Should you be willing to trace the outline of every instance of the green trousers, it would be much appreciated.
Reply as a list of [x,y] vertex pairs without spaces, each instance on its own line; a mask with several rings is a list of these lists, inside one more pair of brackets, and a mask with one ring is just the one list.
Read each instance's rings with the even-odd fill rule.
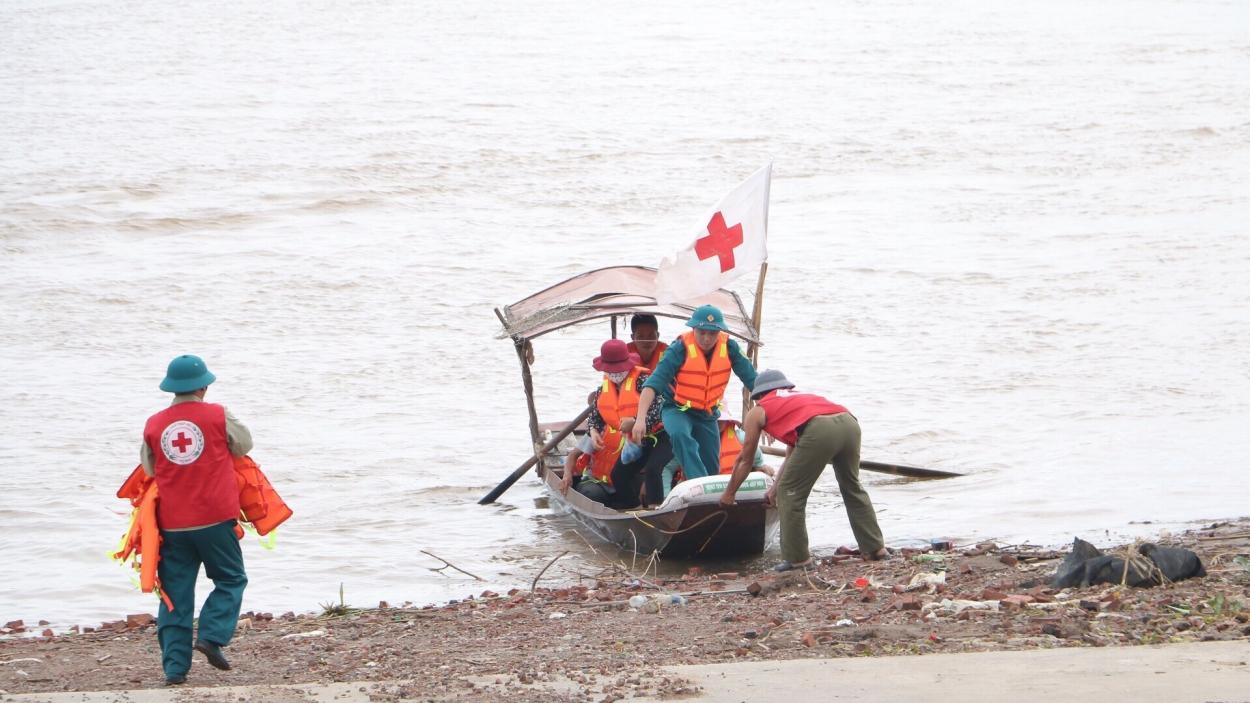
[[806,517],[807,499],[826,465],[832,462],[842,499],[855,537],[862,554],[870,554],[883,547],[884,543],[871,500],[859,480],[861,429],[856,419],[849,413],[813,417],[806,425],[796,444],[778,484],[776,496],[780,522],[782,557],[795,564],[810,559]]
[[165,676],[186,675],[191,665],[196,582],[201,564],[215,586],[199,612],[198,639],[222,646],[229,644],[235,631],[241,607],[242,595],[247,583],[240,544],[234,533],[235,520],[229,520],[212,526],[188,531],[161,531],[162,540],[158,573],[162,588],[174,605],[171,612],[162,601],[158,611],[157,634],[162,653],[162,664]]

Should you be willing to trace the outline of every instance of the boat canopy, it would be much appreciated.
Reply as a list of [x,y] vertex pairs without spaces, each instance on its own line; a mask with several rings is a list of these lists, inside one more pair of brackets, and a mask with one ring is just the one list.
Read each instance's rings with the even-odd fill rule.
[[616,266],[591,271],[571,278],[505,307],[500,315],[505,331],[499,338],[509,337],[520,343],[559,329],[594,319],[639,313],[686,320],[697,306],[711,304],[721,309],[730,334],[752,343],[759,343],[758,334],[738,294],[725,289],[719,289],[698,298],[678,303],[658,304],[655,297],[657,271],[653,268],[640,266]]

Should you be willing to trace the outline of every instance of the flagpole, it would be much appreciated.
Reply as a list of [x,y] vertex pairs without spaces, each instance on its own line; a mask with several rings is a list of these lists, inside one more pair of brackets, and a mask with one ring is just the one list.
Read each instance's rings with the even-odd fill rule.
[[[760,329],[762,322],[762,308],[764,284],[768,266],[767,261],[761,263],[756,289],[752,315],[752,327],[754,328],[756,337],[760,337]],[[758,359],[759,345],[752,340],[748,345],[747,355],[753,366],[758,367]],[[744,387],[743,392],[743,404],[742,417],[744,418],[751,405],[749,391]]]

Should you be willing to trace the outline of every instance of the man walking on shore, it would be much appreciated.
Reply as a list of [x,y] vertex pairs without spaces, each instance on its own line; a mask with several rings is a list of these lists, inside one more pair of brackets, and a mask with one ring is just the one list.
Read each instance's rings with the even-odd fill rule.
[[[233,637],[247,580],[236,530],[240,504],[232,456],[243,456],[253,448],[250,432],[222,406],[202,401],[215,377],[198,356],[185,355],[172,359],[159,389],[175,394],[171,405],[146,420],[140,457],[145,472],[156,480],[158,493],[157,518],[161,536],[158,576],[172,609],[162,600],[158,613],[157,633],[162,652],[162,664],[168,686],[184,683],[191,664],[192,647],[205,654],[208,663],[221,670],[231,669],[221,650]],[[200,610],[198,636],[193,643],[192,632],[196,582],[201,563],[215,587]]]
[[747,413],[743,423],[746,434],[743,449],[720,501],[723,506],[733,506],[736,491],[751,470],[751,459],[759,442],[761,431],[786,444],[786,456],[767,495],[768,501],[776,504],[779,512],[783,561],[773,568],[779,572],[804,567],[811,563],[805,513],[807,498],[826,465],[832,461],[844,505],[862,556],[867,560],[883,559],[888,555],[870,498],[859,481],[861,430],[855,417],[844,407],[817,395],[793,392],[794,387],[779,370],[764,370],[757,375],[751,397],[758,404]]

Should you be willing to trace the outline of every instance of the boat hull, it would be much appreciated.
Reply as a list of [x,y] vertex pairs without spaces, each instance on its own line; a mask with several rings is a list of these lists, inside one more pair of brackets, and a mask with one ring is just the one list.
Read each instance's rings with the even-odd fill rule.
[[560,478],[557,471],[548,469],[543,475],[553,507],[569,514],[590,533],[623,549],[644,555],[656,553],[665,558],[691,559],[709,557],[743,556],[761,553],[775,536],[777,524],[776,510],[765,505],[760,491],[752,491],[752,496],[737,500],[733,507],[721,507],[717,499],[728,477],[709,477],[692,482],[678,499],[669,498],[658,510],[619,511],[608,508],[572,490],[563,495],[559,489]]

